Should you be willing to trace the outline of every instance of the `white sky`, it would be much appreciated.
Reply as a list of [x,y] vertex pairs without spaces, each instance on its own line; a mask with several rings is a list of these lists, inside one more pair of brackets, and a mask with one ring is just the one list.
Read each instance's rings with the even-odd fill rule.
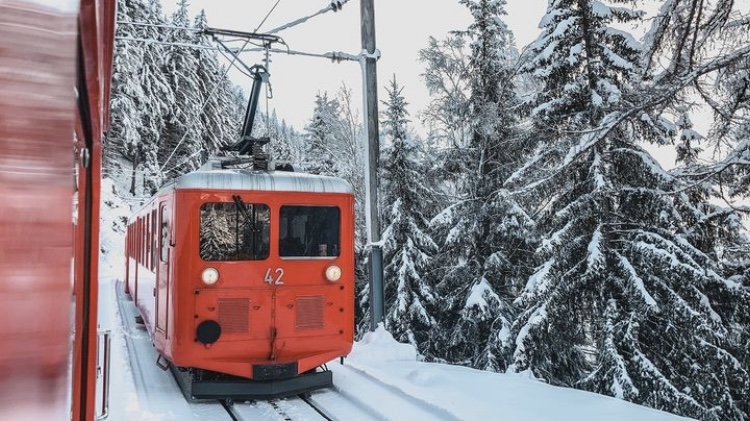
[[[417,115],[428,103],[428,95],[420,76],[425,67],[418,61],[418,51],[427,46],[428,37],[444,38],[448,31],[466,29],[471,19],[468,9],[456,0],[375,0],[376,43],[383,56],[378,63],[379,100],[386,99],[385,88],[395,72],[399,84],[403,86],[414,128],[419,129]],[[361,109],[362,80],[359,65],[354,62],[333,63],[325,59],[274,54],[270,70],[274,97],[270,102],[270,108],[276,108],[278,115],[300,131],[312,116],[315,93],[325,91],[334,94],[344,83],[352,89],[356,106]],[[361,51],[360,28],[360,1],[350,0],[340,12],[324,14],[298,26],[279,33],[293,50],[318,53],[340,51],[356,54]],[[253,32],[277,0],[232,1],[226,0],[191,0],[190,5],[191,16],[205,8],[210,26]],[[514,32],[520,48],[536,38],[539,32],[538,23],[546,10],[546,0],[508,0],[506,22]],[[316,12],[328,4],[328,0],[282,0],[259,31],[270,30],[296,19]],[[252,81],[237,72],[232,72],[230,77],[248,91]],[[176,0],[162,0],[165,13],[171,16],[176,4]],[[249,64],[260,63],[261,54],[245,54],[242,59]]]

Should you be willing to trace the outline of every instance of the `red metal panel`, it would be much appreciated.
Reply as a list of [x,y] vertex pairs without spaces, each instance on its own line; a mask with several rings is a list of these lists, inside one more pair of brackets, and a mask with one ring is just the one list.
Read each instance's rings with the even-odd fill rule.
[[85,266],[76,281],[75,349],[73,363],[74,374],[72,411],[73,419],[89,420],[95,417],[95,370],[97,354],[98,270],[100,181],[101,174],[102,134],[108,124],[104,116],[108,116],[109,82],[111,72],[111,58],[113,47],[114,7],[109,0],[81,0],[79,18],[81,61],[78,90],[79,98],[79,113],[83,138],[79,138],[79,144],[86,147],[87,159],[79,160],[78,230],[77,234],[83,255],[76,255],[77,261],[83,260]]
[[75,77],[75,10],[50,9],[31,1],[0,1],[0,123],[0,271],[0,307],[3,313],[0,336],[0,419],[60,419],[69,415],[65,404],[69,347],[70,264],[72,255],[71,216],[72,171],[71,162],[74,98],[72,93]]

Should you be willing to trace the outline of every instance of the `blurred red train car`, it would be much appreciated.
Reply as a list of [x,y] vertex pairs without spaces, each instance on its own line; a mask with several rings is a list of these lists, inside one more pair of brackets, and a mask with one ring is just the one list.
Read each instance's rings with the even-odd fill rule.
[[114,2],[94,0],[8,0],[0,2],[0,195],[0,304],[3,314],[0,335],[0,419],[61,419],[90,420],[95,418],[97,347],[97,283],[98,213],[101,141],[108,122],[109,94],[114,26]]
[[183,175],[165,186],[130,219],[127,234],[127,291],[133,299],[160,355],[157,364],[170,366],[188,399],[244,399],[288,396],[332,385],[331,372],[315,368],[350,352],[353,340],[354,270],[354,199],[351,186],[342,179],[290,172],[208,169]]

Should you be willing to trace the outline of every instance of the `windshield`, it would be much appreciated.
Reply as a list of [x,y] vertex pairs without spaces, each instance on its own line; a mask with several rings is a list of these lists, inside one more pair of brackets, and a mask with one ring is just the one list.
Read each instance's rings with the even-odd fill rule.
[[324,206],[282,206],[280,212],[279,253],[280,257],[318,257],[339,256],[340,250],[339,238],[340,224],[340,211],[338,207]]
[[223,202],[205,203],[200,207],[200,256],[203,260],[210,261],[262,260],[267,258],[269,254],[270,232],[270,214],[269,207],[264,204],[244,204],[238,196],[233,196],[234,202],[230,203]]

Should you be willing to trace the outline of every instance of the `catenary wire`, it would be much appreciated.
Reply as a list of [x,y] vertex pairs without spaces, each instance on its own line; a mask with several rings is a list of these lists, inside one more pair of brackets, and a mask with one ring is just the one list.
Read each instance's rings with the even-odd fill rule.
[[273,12],[279,4],[281,0],[277,0],[273,7],[270,10],[259,24],[255,29],[253,32],[257,32],[264,23],[265,23],[268,18]]

